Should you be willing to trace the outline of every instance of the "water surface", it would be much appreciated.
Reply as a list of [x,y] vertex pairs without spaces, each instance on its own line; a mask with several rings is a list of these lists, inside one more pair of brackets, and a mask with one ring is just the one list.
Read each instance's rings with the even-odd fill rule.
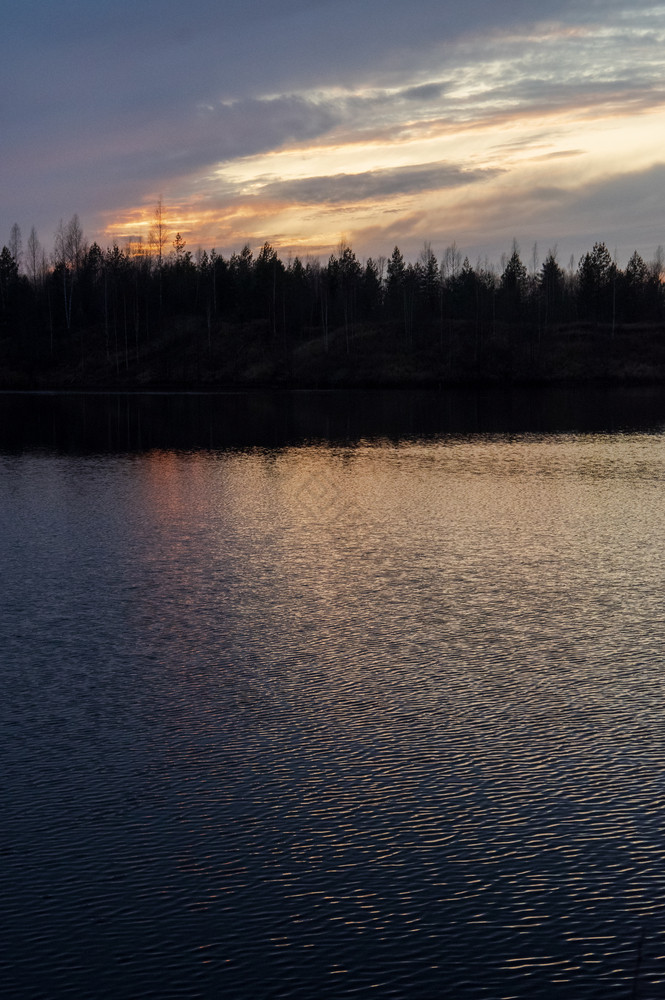
[[[10,441],[0,455],[2,743],[2,981],[11,997],[249,997],[652,998],[665,996],[664,690],[665,606],[665,423],[646,419],[633,429],[607,405],[618,427],[413,432],[312,434],[289,431],[290,442],[163,448]],[[110,399],[104,416],[113,424],[119,399]],[[144,438],[166,433],[144,421]]]

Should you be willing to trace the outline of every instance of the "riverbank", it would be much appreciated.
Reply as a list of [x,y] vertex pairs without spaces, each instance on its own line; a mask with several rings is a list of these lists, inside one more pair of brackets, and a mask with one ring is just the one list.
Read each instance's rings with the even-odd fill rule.
[[125,391],[158,390],[172,391],[291,388],[414,388],[493,385],[608,384],[644,384],[665,382],[665,324],[604,325],[575,323],[555,326],[499,325],[485,328],[466,322],[453,322],[423,328],[407,336],[397,324],[369,325],[335,329],[323,335],[317,328],[297,338],[273,335],[265,324],[219,324],[213,329],[194,319],[181,319],[157,331],[92,328],[29,339],[14,335],[0,341],[0,389],[40,390],[77,389]]

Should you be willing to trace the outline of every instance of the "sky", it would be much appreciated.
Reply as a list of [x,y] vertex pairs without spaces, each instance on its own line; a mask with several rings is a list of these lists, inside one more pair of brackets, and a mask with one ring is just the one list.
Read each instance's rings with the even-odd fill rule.
[[395,244],[412,260],[429,244],[439,258],[452,242],[471,259],[499,260],[517,240],[525,263],[534,264],[554,247],[563,266],[602,239],[623,264],[635,248],[650,260],[665,237],[665,5],[623,0],[528,0],[280,0],[5,0],[0,35],[0,244],[8,242],[12,223],[19,223],[25,244],[32,225],[49,251],[59,222],[77,213],[87,239],[105,246],[149,233],[160,198],[169,234],[181,233],[189,249],[213,247],[225,254],[270,242],[285,260],[294,255],[323,260],[344,241],[361,257],[389,256]]

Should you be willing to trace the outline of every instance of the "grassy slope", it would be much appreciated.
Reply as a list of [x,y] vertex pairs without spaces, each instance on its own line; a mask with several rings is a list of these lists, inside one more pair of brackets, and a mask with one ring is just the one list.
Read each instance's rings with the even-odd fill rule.
[[619,327],[572,325],[536,330],[526,327],[503,327],[480,331],[471,324],[447,324],[443,329],[419,329],[409,338],[395,326],[336,329],[325,339],[317,329],[293,339],[279,335],[272,338],[260,324],[236,326],[221,323],[210,330],[195,320],[182,318],[147,336],[142,331],[110,336],[108,345],[103,329],[89,329],[56,338],[52,355],[48,340],[31,344],[7,336],[0,344],[0,388],[194,388],[292,386],[296,387],[403,386],[481,382],[540,382],[593,380],[648,382],[665,380],[665,325],[640,325]]

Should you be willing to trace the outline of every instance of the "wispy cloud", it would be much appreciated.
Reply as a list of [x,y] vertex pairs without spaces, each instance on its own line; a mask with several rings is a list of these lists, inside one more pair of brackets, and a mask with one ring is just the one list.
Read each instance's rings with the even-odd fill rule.
[[367,171],[359,173],[309,177],[286,181],[272,180],[262,185],[256,194],[280,200],[305,204],[335,205],[381,199],[396,195],[419,193],[447,188],[455,188],[487,179],[497,172],[488,170],[466,170],[444,163],[414,165],[398,168]]

